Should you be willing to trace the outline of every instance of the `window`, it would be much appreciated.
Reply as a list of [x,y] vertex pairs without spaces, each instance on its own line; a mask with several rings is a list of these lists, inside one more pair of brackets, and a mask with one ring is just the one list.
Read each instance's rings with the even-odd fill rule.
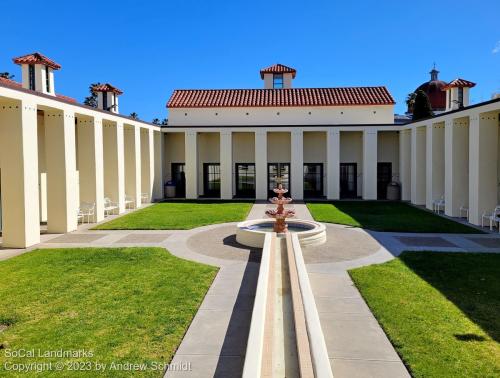
[[28,66],[29,74],[29,89],[31,90],[35,90],[35,69],[34,65],[30,65]]
[[323,194],[323,163],[305,163],[303,168],[304,178],[304,195],[307,197],[321,197]]
[[282,89],[283,87],[283,74],[274,74],[273,77],[273,88],[276,89]]
[[108,110],[107,96],[107,92],[102,92],[103,106],[103,110]]
[[50,67],[46,66],[45,67],[46,90],[47,93],[50,93],[50,83],[49,68]]
[[247,163],[236,163],[236,195],[242,197],[255,197],[255,164]]
[[463,107],[463,89],[464,88],[460,87],[458,89],[458,104],[460,108]]
[[220,195],[220,163],[204,163],[204,195],[211,197],[219,197]]

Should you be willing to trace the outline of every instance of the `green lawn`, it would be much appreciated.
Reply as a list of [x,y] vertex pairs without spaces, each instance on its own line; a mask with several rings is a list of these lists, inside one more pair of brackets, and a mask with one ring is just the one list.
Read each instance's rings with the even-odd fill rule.
[[399,258],[384,264],[365,267],[350,271],[350,275],[400,355],[415,377],[468,377],[500,377],[500,254],[476,254],[417,252],[405,252]]
[[[60,362],[79,362],[88,361],[108,364],[128,362],[150,364],[143,376],[152,377],[162,377],[162,371],[153,369],[153,363],[168,363],[174,354],[216,274],[216,268],[176,258],[162,248],[84,248],[78,249],[51,249],[37,250],[0,263],[0,324],[9,325],[0,335],[0,376],[35,376],[35,373],[17,375],[11,371],[6,373],[5,363]],[[14,358],[7,355],[11,351],[20,349],[45,352],[61,350],[70,351],[84,349],[93,353],[92,358]],[[66,368],[59,372],[45,372],[42,376],[60,377],[77,376],[93,377],[97,375],[95,370],[77,373]],[[135,376],[137,372],[108,370],[98,376],[112,377]]]
[[341,224],[364,228],[376,231],[409,232],[434,233],[482,233],[479,230],[439,216],[427,211],[414,207],[402,202],[372,201],[335,201],[331,203],[308,203],[307,206],[316,221]]
[[190,229],[201,226],[219,223],[241,221],[245,219],[253,204],[249,202],[188,202],[169,202],[159,203],[123,216],[109,222],[102,224],[94,228],[100,230],[125,229],[159,230],[166,229]]

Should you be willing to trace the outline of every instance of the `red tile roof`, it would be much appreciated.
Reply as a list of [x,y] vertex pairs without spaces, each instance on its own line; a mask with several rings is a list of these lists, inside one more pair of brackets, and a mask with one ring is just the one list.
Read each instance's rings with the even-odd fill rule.
[[0,84],[5,84],[9,86],[18,87],[18,88],[23,86],[19,83],[10,79],[4,78],[5,77],[0,77]]
[[450,82],[441,89],[444,90],[455,87],[467,87],[471,88],[475,86],[477,84],[467,80],[459,78],[457,78]]
[[56,94],[56,97],[63,100],[70,102],[77,103],[77,100],[73,98],[63,95],[59,94]]
[[43,64],[48,66],[55,70],[59,70],[61,67],[59,64],[53,61],[40,53],[36,52],[35,53],[15,58],[13,58],[13,62],[17,64]]
[[202,108],[225,107],[284,107],[329,106],[374,105],[392,105],[396,103],[385,86],[378,87],[355,87],[333,88],[302,88],[280,89],[233,89],[211,90],[175,90],[167,104],[167,108]]
[[273,73],[271,74],[278,73],[290,73],[292,74],[292,78],[295,78],[296,74],[296,70],[290,67],[280,64],[276,64],[260,70],[260,72],[261,77],[263,80],[265,72],[266,73]]
[[124,93],[119,89],[107,83],[103,84],[100,84],[93,87],[93,90],[97,92],[112,92],[120,95]]

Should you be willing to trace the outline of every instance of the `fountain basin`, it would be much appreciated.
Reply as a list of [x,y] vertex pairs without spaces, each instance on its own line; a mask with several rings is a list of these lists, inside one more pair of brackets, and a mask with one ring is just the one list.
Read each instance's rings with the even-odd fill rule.
[[[273,232],[273,227],[275,220],[270,218],[266,219],[262,219],[250,220],[242,222],[237,225],[236,239],[238,243],[251,247],[258,248],[262,248],[264,244],[264,240],[267,233]],[[324,225],[314,221],[295,219],[289,219],[286,221],[288,228],[288,232],[292,233],[296,233],[302,246],[315,245],[323,244],[326,240],[326,229]]]

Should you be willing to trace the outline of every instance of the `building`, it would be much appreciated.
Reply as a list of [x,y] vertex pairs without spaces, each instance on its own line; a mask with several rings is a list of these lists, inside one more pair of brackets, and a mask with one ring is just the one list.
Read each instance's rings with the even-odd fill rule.
[[[480,225],[482,213],[493,209],[499,202],[499,126],[500,98],[469,106],[467,93],[473,83],[462,81],[449,83],[444,90],[451,107],[433,118],[403,124],[394,122],[394,99],[384,86],[335,88],[293,88],[296,69],[279,64],[260,70],[263,89],[175,90],[168,102],[169,122],[164,128],[118,114],[118,96],[123,92],[109,83],[94,89],[99,92],[98,109],[91,108],[56,94],[54,72],[61,66],[40,54],[32,54],[13,60],[22,66],[22,84],[0,79],[0,155],[2,242],[3,247],[24,247],[36,244],[40,241],[40,222],[46,223],[48,232],[68,232],[76,229],[78,208],[81,203],[95,204],[95,221],[104,219],[104,197],[118,204],[118,213],[124,212],[126,200],[137,205],[164,198],[163,184],[171,180],[176,184],[176,196],[190,198],[268,198],[277,178],[281,177],[295,199],[327,199],[357,198],[371,200],[385,198],[387,185],[391,180],[400,181],[402,200],[431,208],[434,201],[444,197],[446,215],[461,216],[460,208],[469,208],[469,221]],[[460,99],[459,88],[463,88],[461,108],[452,100]]]

